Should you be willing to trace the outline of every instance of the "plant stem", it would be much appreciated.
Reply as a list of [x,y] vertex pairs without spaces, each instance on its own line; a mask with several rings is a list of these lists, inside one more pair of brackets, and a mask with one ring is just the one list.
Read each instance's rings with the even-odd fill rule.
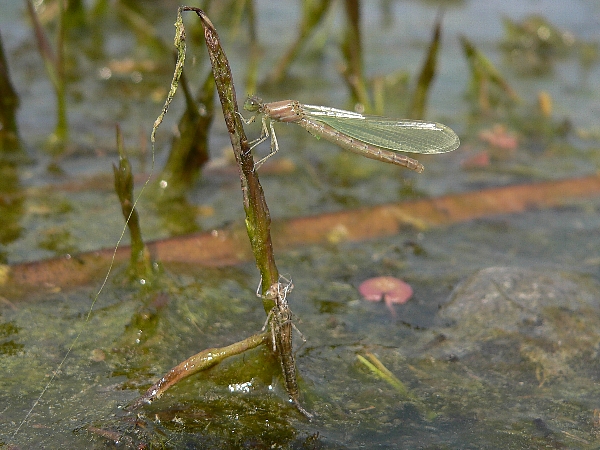
[[180,381],[201,371],[209,369],[227,358],[257,347],[268,342],[271,336],[270,332],[265,332],[253,335],[243,340],[225,347],[217,348],[210,348],[202,351],[182,362],[173,368],[156,383],[147,390],[146,393],[134,401],[127,409],[132,410],[149,403],[161,397],[165,391]]
[[226,124],[236,160],[239,166],[239,173],[241,182],[244,208],[246,215],[245,223],[255,259],[262,278],[263,302],[264,310],[268,313],[275,305],[274,301],[264,295],[270,287],[279,282],[279,275],[274,256],[270,231],[270,225],[271,221],[263,190],[254,167],[254,160],[239,115],[232,74],[227,58],[220,44],[218,35],[212,23],[202,10],[192,7],[181,7],[181,11],[194,11],[200,18],[204,26],[205,40],[213,70],[215,82],[221,103]]

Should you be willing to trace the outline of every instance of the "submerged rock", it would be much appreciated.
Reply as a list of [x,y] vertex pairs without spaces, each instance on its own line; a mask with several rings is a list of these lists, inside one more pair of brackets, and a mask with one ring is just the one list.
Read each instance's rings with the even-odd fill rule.
[[600,344],[600,283],[591,277],[549,270],[537,270],[508,267],[491,267],[479,271],[456,287],[449,302],[442,306],[439,316],[443,323],[444,343],[435,347],[438,356],[468,360],[476,366],[480,363],[494,363],[497,369],[504,371],[515,370],[520,373],[533,369],[540,385],[553,378],[572,374],[576,369],[581,376],[580,368],[597,366],[597,354]]

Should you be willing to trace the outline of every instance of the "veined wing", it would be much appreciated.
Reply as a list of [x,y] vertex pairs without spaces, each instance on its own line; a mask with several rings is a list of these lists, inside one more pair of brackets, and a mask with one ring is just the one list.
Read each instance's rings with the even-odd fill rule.
[[382,148],[394,151],[427,154],[450,152],[456,149],[460,142],[458,136],[450,128],[443,124],[413,120],[399,120],[373,116],[366,116],[358,113],[320,106],[302,105],[303,111],[308,117],[326,124],[340,132],[354,139]]

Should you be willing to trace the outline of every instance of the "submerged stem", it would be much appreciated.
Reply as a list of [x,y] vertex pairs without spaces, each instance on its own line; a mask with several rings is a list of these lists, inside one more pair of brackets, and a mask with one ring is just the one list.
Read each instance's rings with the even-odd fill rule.
[[173,368],[163,377],[146,391],[146,393],[134,401],[127,409],[131,410],[136,409],[145,404],[148,404],[162,396],[165,391],[180,381],[199,372],[209,369],[229,357],[237,355],[266,343],[270,340],[270,332],[265,332],[253,335],[243,340],[225,347],[206,349],[187,359]]
[[113,168],[115,180],[115,189],[120,201],[123,215],[130,232],[131,240],[131,251],[130,270],[133,277],[147,281],[152,277],[152,264],[150,254],[142,238],[139,216],[135,206],[133,191],[133,177],[130,163],[124,151],[123,139],[120,127],[117,125],[116,129],[117,137],[117,147],[119,154],[119,167],[113,164]]

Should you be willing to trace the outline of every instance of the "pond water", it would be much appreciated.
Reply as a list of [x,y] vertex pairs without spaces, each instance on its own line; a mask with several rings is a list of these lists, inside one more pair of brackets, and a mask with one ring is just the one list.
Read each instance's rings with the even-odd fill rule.
[[[122,409],[171,368],[202,349],[225,346],[259,332],[266,318],[255,292],[260,279],[254,263],[190,265],[185,258],[165,263],[150,287],[130,284],[121,261],[98,296],[112,252],[80,255],[115,246],[124,223],[113,187],[111,164],[118,161],[113,126],[120,124],[136,178],[136,193],[152,170],[149,133],[169,88],[173,67],[171,47],[178,4],[165,0],[155,2],[84,2],[86,24],[69,31],[66,43],[68,143],[62,154],[53,156],[47,141],[56,124],[56,101],[23,4],[14,1],[2,8],[0,31],[14,87],[19,95],[18,124],[24,152],[3,156],[0,213],[0,448],[90,448],[152,446],[175,448],[596,448],[600,445],[599,278],[600,196],[593,192],[532,206],[517,214],[495,204],[496,213],[434,222],[416,214],[397,232],[376,232],[368,240],[346,225],[335,228],[316,244],[308,228],[295,236],[300,244],[276,246],[277,266],[295,285],[288,298],[302,337],[295,335],[302,404],[316,416],[310,423],[288,404],[279,365],[267,347],[254,349],[180,383],[160,399],[133,414]],[[310,218],[348,210],[359,221],[373,206],[480,192],[493,196],[494,188],[520,184],[535,192],[539,184],[594,175],[598,171],[600,98],[599,31],[600,6],[594,0],[480,2],[446,1],[436,77],[430,92],[425,117],[450,125],[461,137],[461,147],[453,153],[418,158],[427,168],[420,174],[348,154],[294,126],[275,124],[281,151],[258,171],[274,222],[300,217]],[[254,74],[249,48],[249,14],[234,2],[208,9],[230,60],[240,103],[249,89],[269,101],[287,99],[347,109],[355,107],[340,71],[345,23],[344,4],[335,1],[291,65],[284,83],[263,82],[297,36],[302,3],[256,1],[254,15],[260,54]],[[208,143],[212,161],[183,197],[169,203],[169,193],[156,187],[185,103],[179,91],[158,133],[153,178],[138,204],[143,236],[148,241],[242,226],[244,216],[237,169],[225,155],[231,152],[218,101]],[[384,86],[382,113],[395,118],[405,114],[430,41],[440,2],[363,2],[361,21],[364,74]],[[363,301],[357,289],[361,282],[375,276],[396,276],[410,284],[415,294],[406,304],[391,306]],[[465,36],[496,68],[521,99],[515,103],[491,80],[474,79],[459,37]],[[184,18],[189,38],[186,75],[195,91],[209,70],[195,14]],[[41,21],[53,40],[56,35],[56,2],[38,2]],[[404,391],[365,365],[363,359],[381,362],[404,387]],[[45,281],[16,282],[11,276],[23,267]],[[507,23],[526,25],[509,37]],[[49,269],[69,259],[66,273]],[[249,125],[246,134],[259,136],[259,125]]]

